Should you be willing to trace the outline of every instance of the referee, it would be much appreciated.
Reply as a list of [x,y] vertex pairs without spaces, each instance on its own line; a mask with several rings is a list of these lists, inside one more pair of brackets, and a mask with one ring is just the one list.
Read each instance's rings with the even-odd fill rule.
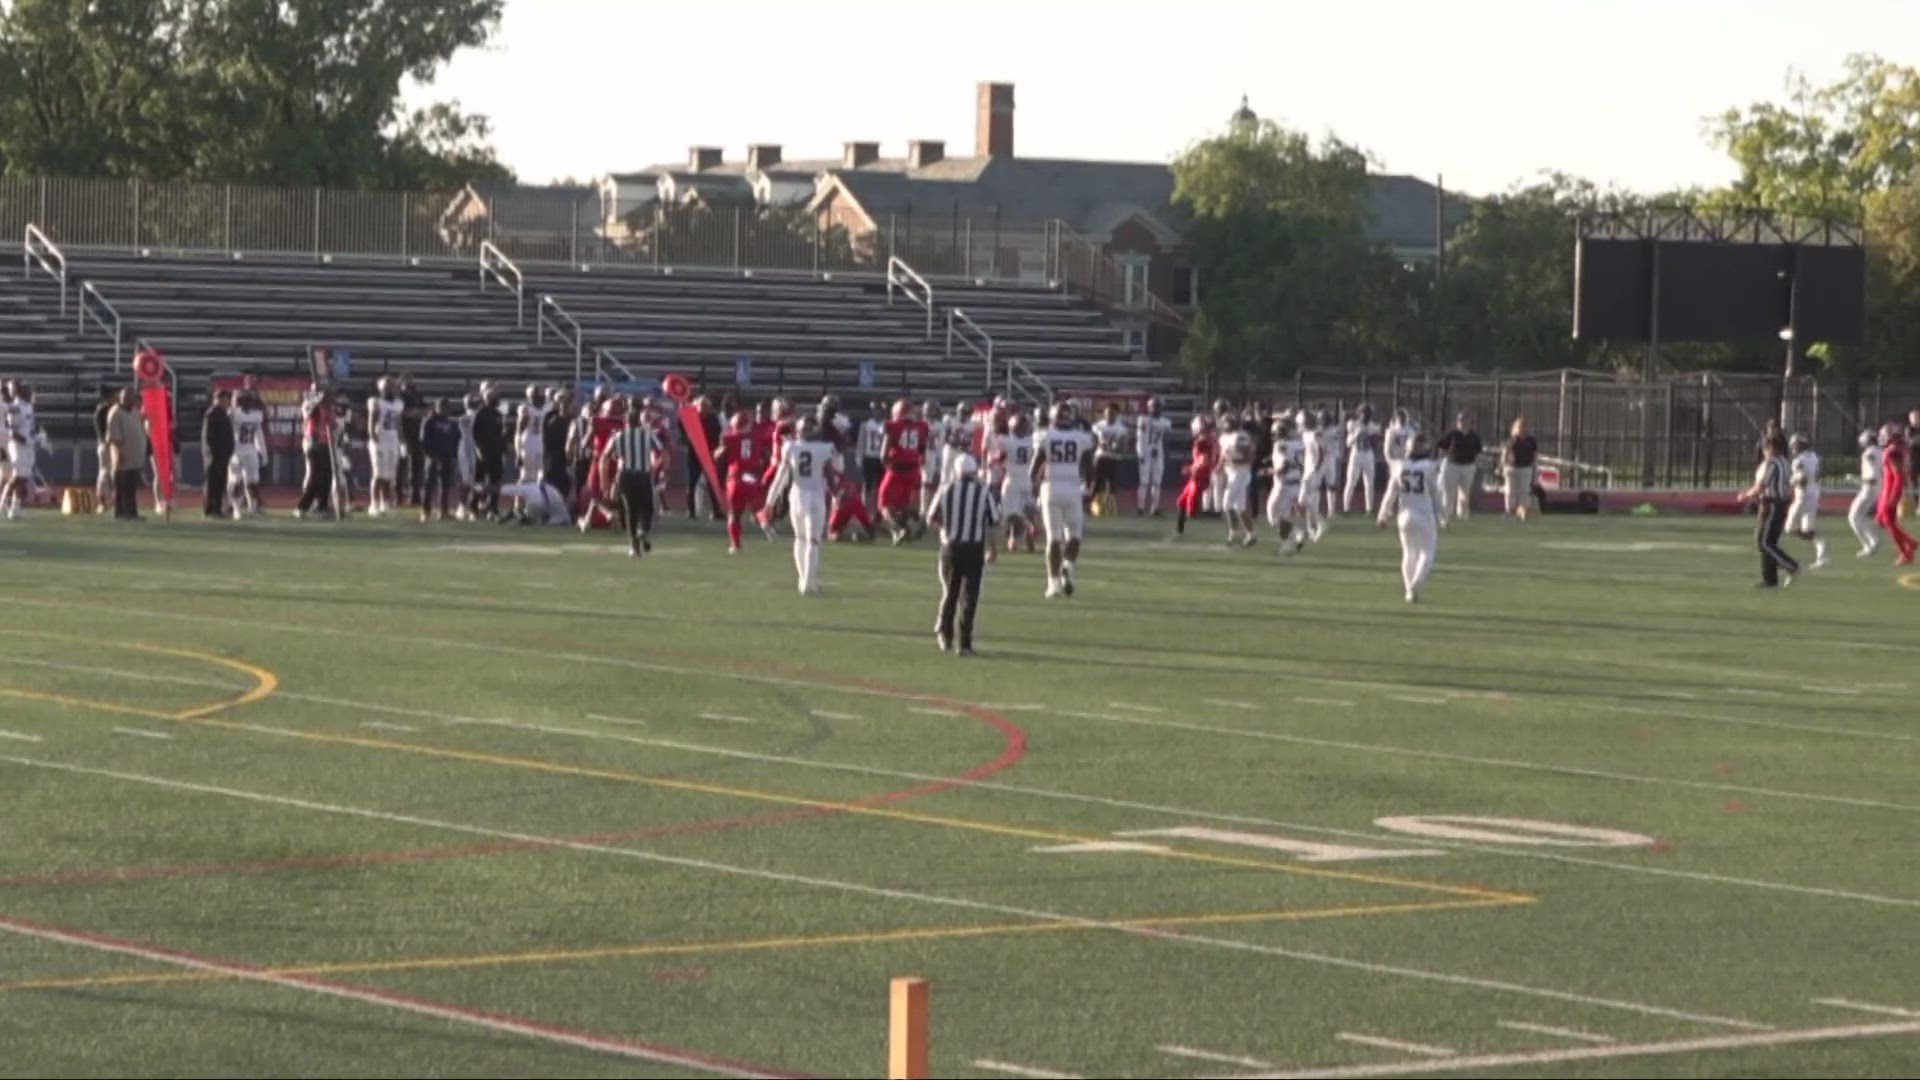
[[[637,404],[630,407],[626,417],[626,427],[609,438],[601,458],[603,490],[610,486],[616,494],[623,523],[629,537],[629,555],[636,558],[651,550],[650,535],[655,511],[655,497],[652,473],[660,447],[652,430],[647,426],[641,409]],[[617,467],[617,479],[612,485],[604,484],[604,478]]]
[[1789,448],[1786,436],[1776,431],[1768,436],[1763,446],[1764,457],[1756,472],[1754,484],[1739,496],[1741,503],[1756,502],[1760,508],[1755,540],[1761,557],[1762,580],[1756,584],[1756,588],[1773,588],[1791,584],[1792,576],[1799,571],[1799,564],[1778,545],[1785,527],[1792,490],[1786,456]]
[[986,561],[986,547],[1000,518],[1000,503],[989,487],[980,481],[976,459],[964,454],[957,459],[951,478],[944,483],[933,499],[929,521],[942,529],[939,568],[943,591],[936,627],[937,642],[943,652],[954,649],[957,610],[959,656],[973,656],[973,630]]

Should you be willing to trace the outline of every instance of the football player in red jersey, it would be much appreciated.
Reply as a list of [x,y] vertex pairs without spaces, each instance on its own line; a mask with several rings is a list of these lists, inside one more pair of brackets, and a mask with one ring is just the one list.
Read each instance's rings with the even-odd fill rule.
[[1193,423],[1193,444],[1190,462],[1184,471],[1187,478],[1177,503],[1176,536],[1183,535],[1186,521],[1201,512],[1203,498],[1209,493],[1217,464],[1218,446],[1212,417],[1202,414],[1195,417]]
[[[773,494],[773,479],[783,458],[786,445],[795,437],[797,418],[790,402],[783,397],[771,401],[769,413],[772,434],[768,441],[768,464],[763,480],[763,490]],[[775,521],[785,515],[784,496],[774,496],[758,511],[757,520],[764,534],[770,539],[776,538]]]
[[743,520],[746,515],[756,513],[763,508],[765,492],[763,481],[770,448],[761,428],[756,427],[752,415],[743,410],[733,416],[729,429],[722,434],[720,450],[715,459],[716,468],[725,474],[727,509],[726,521],[731,553],[737,553],[741,545]]
[[917,418],[911,403],[902,398],[893,405],[892,418],[886,425],[882,456],[887,470],[878,491],[879,507],[890,526],[895,545],[902,543],[908,535],[910,523],[917,519],[916,502],[922,483],[923,462],[930,449],[931,435],[927,423]]

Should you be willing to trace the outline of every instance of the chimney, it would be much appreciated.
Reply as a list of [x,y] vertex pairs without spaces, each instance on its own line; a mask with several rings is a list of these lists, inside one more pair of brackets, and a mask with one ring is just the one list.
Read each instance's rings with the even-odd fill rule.
[[782,146],[770,144],[757,144],[748,146],[747,159],[748,170],[762,172],[775,167],[782,161]]
[[846,142],[843,149],[843,164],[845,168],[854,169],[861,168],[876,162],[879,157],[879,144],[875,142]]
[[691,171],[698,172],[706,171],[722,165],[722,149],[717,147],[704,147],[696,146],[689,149],[689,167]]
[[909,169],[920,169],[934,164],[944,159],[944,140],[915,140],[909,142],[908,165]]
[[977,86],[976,157],[1012,157],[1014,153],[1014,86],[1010,83],[981,82]]

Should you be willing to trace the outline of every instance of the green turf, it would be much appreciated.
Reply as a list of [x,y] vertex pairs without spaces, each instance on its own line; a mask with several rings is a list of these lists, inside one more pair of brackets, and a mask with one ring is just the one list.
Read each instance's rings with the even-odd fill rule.
[[[979,1061],[1080,1076],[1202,1076],[1255,1070],[1166,1052],[1177,1046],[1293,1070],[1420,1061],[1417,1052],[1355,1043],[1352,1034],[1494,1056],[1594,1049],[1592,1061],[1527,1060],[1470,1074],[1573,1076],[1910,1075],[1920,1058],[1920,924],[1914,592],[1885,564],[1850,557],[1780,593],[1757,593],[1745,522],[1723,518],[1473,520],[1447,533],[1426,603],[1401,602],[1393,539],[1352,518],[1298,559],[1221,549],[1213,522],[1176,547],[1157,523],[1094,521],[1075,600],[1045,601],[1036,559],[1013,555],[990,571],[976,662],[934,650],[932,551],[840,545],[825,552],[826,596],[797,596],[784,542],[728,557],[717,533],[670,523],[652,560],[630,563],[605,535],[388,523],[111,524],[40,516],[0,531],[0,759],[9,842],[0,846],[0,1005],[8,1075],[691,1075],[691,1069],[280,986],[192,976],[176,965],[22,935],[25,924],[79,931],[234,965],[307,970],[335,983],[778,1071],[859,1077],[883,1072],[887,980],[917,974],[933,980],[937,1074],[1004,1077]],[[1399,836],[1374,821],[1409,814],[1528,819],[1645,835],[1653,847],[1536,846]],[[1434,855],[1327,862],[1212,838],[1149,836],[1160,852],[1048,853],[1036,848],[1189,827]],[[1624,1056],[1623,1046],[1725,1037],[1752,1043],[1655,1057]],[[278,689],[258,701],[197,715],[254,687],[270,671]],[[1761,1039],[1848,1028],[1827,1041],[1760,1046]],[[1822,998],[1911,1011],[1912,1019],[1817,1002]],[[915,791],[971,772],[978,783]]]

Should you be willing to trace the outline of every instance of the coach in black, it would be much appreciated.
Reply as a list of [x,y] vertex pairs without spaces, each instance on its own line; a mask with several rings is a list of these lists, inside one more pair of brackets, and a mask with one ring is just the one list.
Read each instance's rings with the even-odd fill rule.
[[476,458],[473,488],[470,494],[470,509],[476,518],[484,515],[489,520],[497,520],[499,515],[500,488],[505,478],[505,461],[508,439],[499,407],[500,397],[498,390],[490,383],[482,385],[483,405],[475,414],[471,438],[475,446]]
[[1779,546],[1793,492],[1787,463],[1788,439],[1776,431],[1769,436],[1763,448],[1765,456],[1756,472],[1754,484],[1739,496],[1741,503],[1756,502],[1760,508],[1755,540],[1761,557],[1762,580],[1755,587],[1772,588],[1791,583],[1792,575],[1799,571],[1799,564]]
[[212,402],[203,417],[201,440],[204,468],[204,513],[209,519],[224,517],[224,501],[227,489],[230,464],[235,452],[235,431],[229,409],[231,392],[222,388],[214,393]]
[[973,656],[973,632],[986,561],[986,547],[1001,516],[998,498],[980,479],[976,459],[964,454],[957,460],[952,477],[937,492],[931,507],[930,523],[940,526],[942,544],[938,560],[943,593],[935,629],[940,650],[949,651],[955,646],[956,614],[959,656]]

